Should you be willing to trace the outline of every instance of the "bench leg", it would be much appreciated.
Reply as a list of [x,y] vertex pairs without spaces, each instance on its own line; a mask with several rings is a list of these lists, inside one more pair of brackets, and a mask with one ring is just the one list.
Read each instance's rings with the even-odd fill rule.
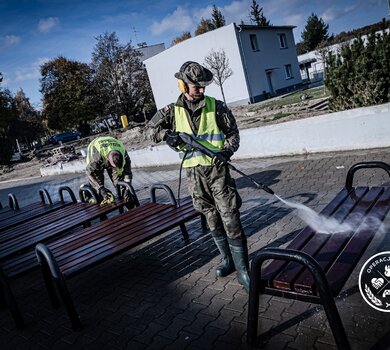
[[57,309],[60,307],[60,303],[56,293],[55,286],[52,279],[50,270],[46,262],[42,261],[41,262],[41,268],[42,274],[46,287],[48,293],[49,299],[53,307],[53,308]]
[[201,214],[201,225],[203,230],[206,231],[208,229],[207,225],[207,221],[205,215]]
[[181,224],[180,225],[180,226],[183,236],[185,240],[188,240],[189,238],[188,232],[184,223],[183,223]]
[[14,296],[10,287],[9,282],[7,278],[2,269],[0,269],[0,287],[2,296],[4,299],[5,303],[9,308],[14,321],[17,328],[20,329],[25,327],[25,324],[17,304]]
[[[47,282],[46,286],[48,287],[49,296],[52,302],[56,302],[55,290],[53,286],[53,281],[56,286],[63,302],[71,322],[73,330],[80,330],[82,326],[81,322],[68,289],[63,275],[59,268],[55,258],[49,248],[45,245],[40,243],[36,247],[36,254],[39,262],[42,268],[44,275],[45,282]],[[51,277],[52,281],[47,281]]]
[[82,325],[80,320],[80,316],[79,316],[75,307],[73,301],[66,285],[65,279],[64,278],[62,274],[60,275],[62,276],[57,276],[53,279],[56,284],[58,289],[69,317],[70,318],[73,330],[78,330],[82,329]]
[[316,286],[320,296],[321,302],[323,306],[338,349],[350,350],[351,348],[348,340],[339,314],[331,292],[325,276],[323,272],[315,259],[303,252],[277,248],[267,248],[259,251],[257,255],[252,262],[251,269],[249,299],[247,329],[247,340],[249,344],[255,344],[257,340],[257,334],[258,312],[261,275],[261,268],[264,261],[271,259],[293,261],[304,265],[312,274],[315,280]]

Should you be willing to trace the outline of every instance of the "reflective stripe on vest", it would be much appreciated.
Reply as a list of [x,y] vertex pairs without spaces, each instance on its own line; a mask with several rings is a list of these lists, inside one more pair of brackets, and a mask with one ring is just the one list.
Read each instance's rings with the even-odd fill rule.
[[[205,105],[202,109],[199,128],[197,135],[193,135],[188,119],[187,112],[183,107],[175,105],[175,116],[176,132],[183,132],[191,135],[200,143],[207,148],[217,152],[223,149],[225,137],[223,133],[219,128],[216,121],[216,103],[214,98],[205,95]],[[186,156],[183,162],[183,167],[193,167],[199,165],[209,166],[212,165],[212,159],[209,157],[198,151],[189,151]],[[180,151],[180,158],[184,158],[184,153]]]
[[126,151],[122,142],[114,138],[108,136],[106,137],[99,137],[92,141],[89,145],[87,151],[87,164],[89,164],[92,159],[93,149],[94,147],[98,151],[102,158],[104,163],[107,164],[108,162],[108,154],[112,151],[118,151],[122,154],[123,158],[123,163],[121,168],[116,168],[117,175],[121,175],[124,169],[125,163],[125,153]]

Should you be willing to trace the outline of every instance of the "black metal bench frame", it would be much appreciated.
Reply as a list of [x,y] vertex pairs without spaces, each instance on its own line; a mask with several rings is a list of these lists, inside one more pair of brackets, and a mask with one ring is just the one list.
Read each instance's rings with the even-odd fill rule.
[[[14,249],[17,247],[9,247],[4,251],[3,247],[0,243],[0,308],[4,308],[8,306],[17,328],[23,328],[25,324],[10,285],[10,279],[18,278],[39,267],[38,261],[35,257],[35,253],[34,249],[37,243],[45,241],[52,241],[60,236],[65,235],[70,230],[82,224],[85,228],[91,226],[91,221],[100,218],[100,222],[107,219],[107,213],[117,210],[122,214],[126,204],[121,197],[120,202],[113,205],[107,205],[98,210],[101,214],[95,213],[84,218],[78,222],[72,222],[67,226],[59,228],[54,234],[43,235],[39,241],[30,241],[20,245],[21,249]],[[85,193],[94,198],[97,203],[98,199],[96,194],[89,187],[79,189],[80,199],[85,205],[90,208],[94,207],[99,208],[98,204],[92,204],[85,203]],[[66,186],[61,186],[58,191],[60,201],[64,202],[64,192],[68,192],[74,204],[78,205],[72,190]],[[140,204],[132,186],[125,182],[118,182],[118,188],[124,188],[130,191],[136,206]],[[4,243],[13,245],[13,240],[10,236]],[[11,266],[16,263],[21,264],[14,270]],[[45,229],[44,225],[34,232]],[[4,238],[0,232],[0,239]],[[50,196],[46,199],[51,201]],[[79,212],[83,208],[78,208]],[[12,233],[12,227],[9,232]],[[53,225],[50,221],[49,225]]]
[[[249,344],[254,345],[258,342],[257,330],[258,326],[259,298],[259,294],[266,294],[313,303],[322,304],[329,322],[336,344],[339,349],[350,349],[350,345],[334,299],[340,292],[347,280],[346,276],[337,287],[337,292],[331,289],[328,278],[331,277],[326,274],[316,259],[305,252],[298,250],[285,248],[287,249],[277,248],[264,248],[259,251],[251,263],[250,282],[249,300],[247,324],[247,340]],[[293,262],[300,264],[308,270],[312,276],[315,290],[311,295],[307,290],[300,291],[294,290],[285,290],[274,285],[272,279],[268,280],[262,280],[262,269],[263,263],[268,260],[279,263],[280,261]],[[354,191],[353,184],[353,178],[356,171],[360,169],[369,168],[380,168],[386,171],[390,177],[390,165],[382,162],[364,162],[353,165],[349,170],[346,179],[346,188],[348,192]],[[361,251],[359,257],[353,266],[356,266],[362,255],[367,248],[370,240],[365,247],[361,247]],[[389,203],[384,210],[382,221],[383,221],[390,207]],[[272,262],[268,267],[268,273],[272,268]],[[342,260],[343,251],[337,259]]]
[[[61,260],[65,260],[65,264],[69,264],[65,257],[74,253],[74,251],[66,251],[69,242],[54,242],[47,246],[43,244],[38,244],[36,248],[36,252],[51,303],[56,309],[59,305],[59,301],[56,293],[56,288],[60,296],[66,309],[74,330],[82,329],[81,322],[66,284],[66,279],[103,262],[155,237],[160,235],[177,226],[180,227],[184,240],[189,238],[185,223],[200,215],[203,229],[207,228],[205,219],[201,213],[196,211],[192,206],[192,202],[188,202],[179,207],[177,205],[176,200],[170,188],[165,185],[158,184],[151,186],[150,193],[151,202],[156,207],[160,208],[158,212],[145,213],[140,220],[136,217],[132,219],[131,214],[136,215],[131,211],[121,215],[128,215],[128,222],[121,226],[120,231],[126,230],[127,240],[121,243],[119,249],[119,242],[113,239],[119,229],[113,228],[107,229],[104,233],[104,239],[109,239],[110,244],[110,248],[106,254],[91,257],[92,262],[87,265],[74,265],[71,270],[63,274]],[[145,234],[140,234],[140,238],[132,242],[132,233],[138,232],[136,228],[132,230],[133,225],[137,225],[141,221],[141,226],[148,222],[158,221],[164,217],[165,221],[170,214],[178,215],[176,221],[172,220],[161,229],[156,229],[156,232],[149,235]],[[101,234],[97,239],[90,236],[97,236],[93,229],[89,231],[83,230],[86,235],[81,238],[86,241],[76,248],[83,249],[96,241],[100,241],[104,230],[100,230]],[[160,189],[166,191],[170,200],[171,204],[158,204],[156,198],[156,190]],[[82,260],[83,255],[76,255],[73,259]],[[61,248],[57,250],[57,256],[54,251],[59,245],[66,248]],[[116,247],[112,249],[114,242],[118,242]],[[109,219],[100,225],[102,226],[112,219]],[[98,243],[100,255],[100,247],[106,247]],[[75,237],[76,244],[80,237]],[[97,230],[99,224],[93,227]],[[163,213],[169,210],[168,214]],[[49,248],[53,246],[53,251]],[[92,255],[89,251],[87,255]],[[143,208],[142,204],[139,208]],[[142,228],[140,231],[144,232]]]

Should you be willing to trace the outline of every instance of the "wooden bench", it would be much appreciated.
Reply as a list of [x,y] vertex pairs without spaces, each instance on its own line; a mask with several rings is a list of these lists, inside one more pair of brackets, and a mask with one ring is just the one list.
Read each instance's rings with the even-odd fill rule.
[[[356,164],[349,169],[346,180],[346,185],[322,211],[322,215],[346,222],[349,218],[353,226],[352,230],[345,232],[339,232],[331,234],[314,232],[310,227],[304,228],[290,243],[286,249],[278,248],[267,248],[261,249],[253,260],[251,266],[247,334],[248,343],[256,345],[257,337],[259,294],[268,294],[313,303],[322,304],[326,314],[337,345],[339,349],[351,349],[334,300],[339,294],[385,218],[390,208],[390,187],[353,187],[353,176],[357,170],[365,168],[380,168],[386,170],[390,177],[390,165],[382,162],[365,162]],[[272,259],[269,265],[262,269],[264,261]]]
[[[194,210],[191,199],[184,202],[178,207],[170,187],[163,185],[153,185],[151,189],[151,202],[140,206],[116,217],[95,225],[78,233],[56,241],[47,245],[41,244],[37,245],[36,252],[53,306],[58,306],[58,301],[55,291],[56,286],[67,311],[74,329],[79,329],[81,325],[80,318],[74,305],[66,284],[66,280],[83,271],[103,262],[136,246],[166,232],[171,229],[180,226],[184,239],[188,239],[188,233],[184,223],[202,214]],[[155,193],[157,189],[164,189],[168,193],[171,200],[170,204],[157,203]],[[202,215],[202,226],[205,227],[205,221]],[[11,270],[7,268],[7,272],[11,274]]]
[[[0,216],[0,233],[6,229],[13,227],[30,220],[64,208],[65,207],[73,203],[77,203],[76,197],[70,188],[65,186],[59,187],[59,200],[53,203],[49,193],[46,189],[39,190],[40,202],[35,202],[21,208],[14,194],[10,193],[9,195],[9,210]],[[67,202],[64,198],[64,192],[68,192],[71,200]]]
[[[9,308],[18,328],[22,328],[24,324],[22,317],[11,289],[9,281],[14,278],[21,276],[38,266],[35,256],[34,248],[39,243],[49,241],[69,233],[71,230],[81,226],[87,227],[91,226],[92,221],[98,219],[101,221],[107,219],[107,214],[117,211],[122,214],[125,206],[129,203],[122,199],[119,199],[114,203],[101,206],[97,204],[92,204],[85,202],[78,202],[46,215],[38,217],[14,227],[4,230],[0,234],[0,304],[6,304]],[[23,261],[24,257],[33,256],[35,261],[28,261],[17,271],[9,267],[18,262]],[[128,189],[132,193],[136,205],[140,205],[133,188],[126,183],[120,182],[119,185]],[[86,198],[83,192],[88,192],[92,196],[96,196],[89,188],[80,189],[80,198]]]

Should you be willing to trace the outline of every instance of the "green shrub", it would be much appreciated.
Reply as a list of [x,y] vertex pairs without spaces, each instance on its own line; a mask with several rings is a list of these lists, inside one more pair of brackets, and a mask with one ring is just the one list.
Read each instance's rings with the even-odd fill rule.
[[330,96],[329,103],[329,108],[336,111],[379,104],[389,102],[390,98],[390,92],[389,88],[390,80],[390,66],[389,62],[390,52],[390,35],[386,33],[382,35],[376,34],[369,34],[366,45],[361,38],[356,39],[349,45],[345,45],[341,47],[339,54],[335,55],[330,53],[327,58],[326,64],[325,85],[328,90]]

